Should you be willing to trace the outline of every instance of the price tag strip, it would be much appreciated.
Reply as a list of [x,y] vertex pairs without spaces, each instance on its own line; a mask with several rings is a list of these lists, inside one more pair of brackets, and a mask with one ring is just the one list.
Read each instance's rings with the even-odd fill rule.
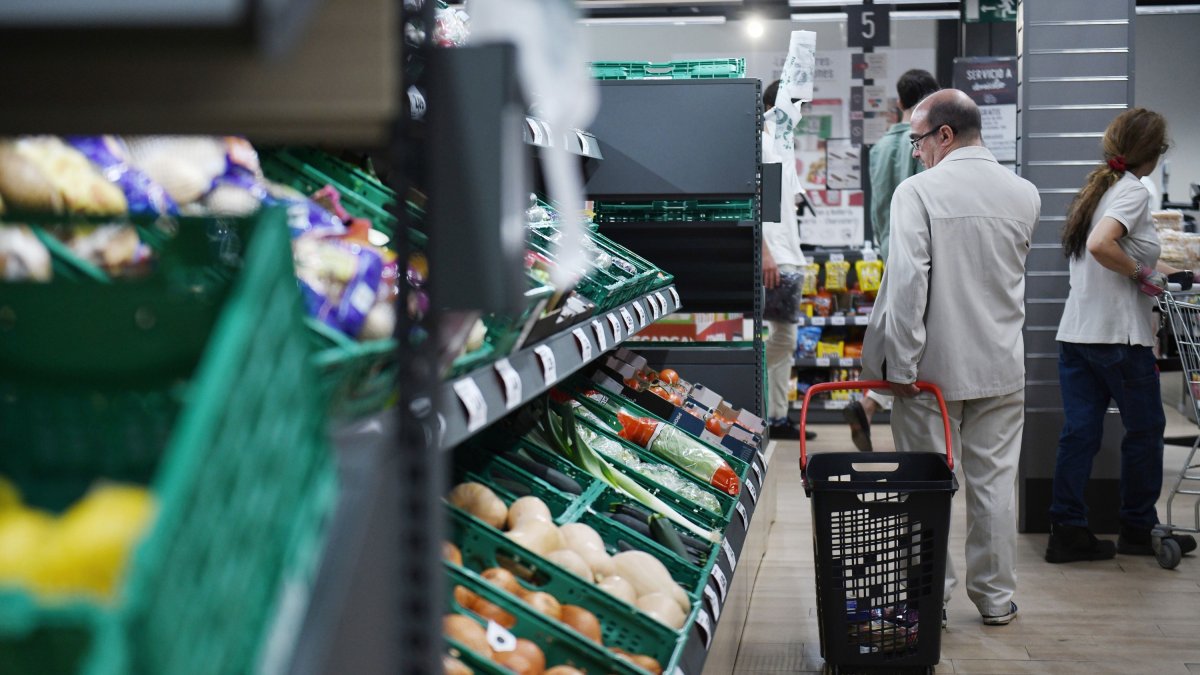
[[666,299],[661,292],[655,292],[654,296],[656,297],[664,313],[664,314],[669,313],[670,307]]
[[719,620],[721,609],[721,604],[717,596],[716,592],[711,585],[706,584],[704,590],[704,596],[712,613],[714,620]]
[[574,328],[572,332],[576,339],[582,361],[585,363],[592,361],[592,347],[591,342],[586,333],[582,328]]
[[746,487],[752,499],[752,503],[756,504],[758,497],[757,490],[754,485],[752,481],[746,481]]
[[706,650],[710,647],[712,639],[712,621],[706,610],[702,608],[697,615],[696,624],[700,631],[704,639],[704,645]]
[[540,361],[543,373],[544,382],[546,386],[550,386],[557,382],[557,377],[555,356],[552,349],[548,345],[542,344],[534,348],[534,352],[538,357]]
[[657,299],[652,294],[645,297],[650,310],[651,315],[654,320],[657,320],[661,317],[662,309],[659,305]]
[[620,314],[626,328],[626,335],[632,335],[636,330],[636,329],[632,315],[631,315],[626,307],[620,307]]
[[472,432],[483,427],[487,421],[487,405],[482,393],[473,378],[468,376],[457,381],[453,385],[454,389],[467,411],[467,431]]
[[620,324],[620,321],[615,313],[609,313],[607,316],[608,321],[613,331],[614,339],[614,343],[618,343],[622,341],[622,336]]
[[717,584],[720,596],[721,602],[724,602],[726,598],[728,590],[728,583],[723,571],[721,569],[719,564],[715,564],[712,569],[711,575]]
[[643,327],[647,325],[648,323],[645,309],[644,309],[639,301],[633,301],[633,306],[638,315],[640,325]]
[[815,359],[815,363],[817,367],[828,367],[832,364],[829,357],[819,357]]
[[519,375],[511,365],[507,358],[503,358],[494,363],[494,368],[502,381],[504,386],[506,409],[511,410],[520,404],[522,400],[522,383]]
[[731,575],[736,568],[738,560],[735,553],[727,538],[722,543],[722,549],[724,552],[731,568]]
[[741,502],[738,502],[735,508],[740,517],[743,524],[743,528],[748,530],[748,515],[746,510],[744,506]]
[[811,317],[809,323],[813,326],[824,326],[828,323],[826,317]]
[[682,305],[680,297],[677,292],[674,286],[668,287],[668,291],[671,295],[675,303],[675,308],[677,309]]
[[845,326],[847,322],[846,317],[842,315],[830,317],[830,324],[833,326]]
[[607,337],[603,325],[599,320],[592,320],[591,323],[596,339],[598,348],[600,352],[604,352],[608,350]]
[[763,482],[764,478],[762,470],[759,466],[757,461],[752,461],[751,464],[752,471],[754,472],[758,479],[759,485],[761,486]]

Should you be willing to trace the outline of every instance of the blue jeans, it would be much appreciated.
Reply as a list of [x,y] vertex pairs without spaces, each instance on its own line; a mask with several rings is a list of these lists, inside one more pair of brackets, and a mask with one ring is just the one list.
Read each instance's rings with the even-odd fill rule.
[[1118,344],[1084,344],[1059,342],[1059,373],[1065,420],[1058,444],[1050,518],[1056,524],[1087,527],[1087,509],[1084,499],[1084,489],[1090,477],[1094,458],[1100,449],[1105,415],[1111,398],[1118,406],[1125,432],[1121,445],[1120,518],[1122,525],[1136,529],[1146,529],[1158,523],[1155,505],[1161,491],[1163,478],[1163,434],[1165,426],[1158,372],[1150,347]]

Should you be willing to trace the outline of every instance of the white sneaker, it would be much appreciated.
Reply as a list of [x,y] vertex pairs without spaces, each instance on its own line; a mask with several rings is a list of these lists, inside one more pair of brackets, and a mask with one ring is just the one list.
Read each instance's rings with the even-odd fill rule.
[[986,625],[1007,625],[1015,618],[1018,612],[1018,608],[1015,602],[1010,601],[1009,612],[998,615],[983,615],[982,622]]

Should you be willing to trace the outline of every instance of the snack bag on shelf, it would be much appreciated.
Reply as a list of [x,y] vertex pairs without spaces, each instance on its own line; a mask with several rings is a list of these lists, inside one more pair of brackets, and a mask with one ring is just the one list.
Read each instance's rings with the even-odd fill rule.
[[816,347],[816,356],[819,358],[842,358],[844,355],[844,341],[829,341],[821,340]]
[[855,269],[858,280],[859,287],[862,291],[874,293],[878,290],[882,279],[884,267],[883,262],[878,260],[870,261],[866,261],[860,260],[855,262]]
[[834,299],[831,293],[827,290],[822,290],[812,297],[812,302],[816,316],[827,317],[833,313],[834,303]]
[[845,261],[829,261],[825,263],[825,282],[824,287],[826,291],[833,292],[841,292],[847,290],[847,278],[850,267],[849,263]]
[[816,355],[817,346],[820,341],[823,330],[821,327],[813,326],[798,327],[796,355],[799,358],[810,358]]
[[802,295],[807,296],[812,296],[817,294],[818,290],[818,283],[820,266],[815,263],[809,263],[799,267],[803,275],[803,286]]

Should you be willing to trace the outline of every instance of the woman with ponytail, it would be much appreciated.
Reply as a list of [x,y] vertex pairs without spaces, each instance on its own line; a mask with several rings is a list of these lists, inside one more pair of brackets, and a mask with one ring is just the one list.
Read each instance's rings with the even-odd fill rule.
[[[1166,148],[1166,121],[1160,114],[1140,107],[1120,113],[1104,132],[1102,164],[1091,172],[1069,209],[1062,237],[1063,250],[1069,261],[1071,286],[1059,328],[1059,372],[1065,419],[1058,446],[1050,512],[1052,527],[1045,559],[1052,563],[1108,559],[1117,554],[1152,555],[1151,530],[1159,522],[1155,506],[1162,488],[1164,416],[1157,368],[1152,350],[1154,335],[1152,314],[1156,298],[1171,280],[1190,289],[1193,272],[1178,270],[1159,262],[1160,244],[1152,221],[1149,191],[1139,180],[1153,171]],[[1118,404],[1125,432],[1121,446],[1120,531],[1117,543],[1097,539],[1088,528],[1084,489],[1101,446],[1104,419],[1110,399]],[[1184,553],[1196,548],[1195,540],[1187,535],[1175,535]]]

